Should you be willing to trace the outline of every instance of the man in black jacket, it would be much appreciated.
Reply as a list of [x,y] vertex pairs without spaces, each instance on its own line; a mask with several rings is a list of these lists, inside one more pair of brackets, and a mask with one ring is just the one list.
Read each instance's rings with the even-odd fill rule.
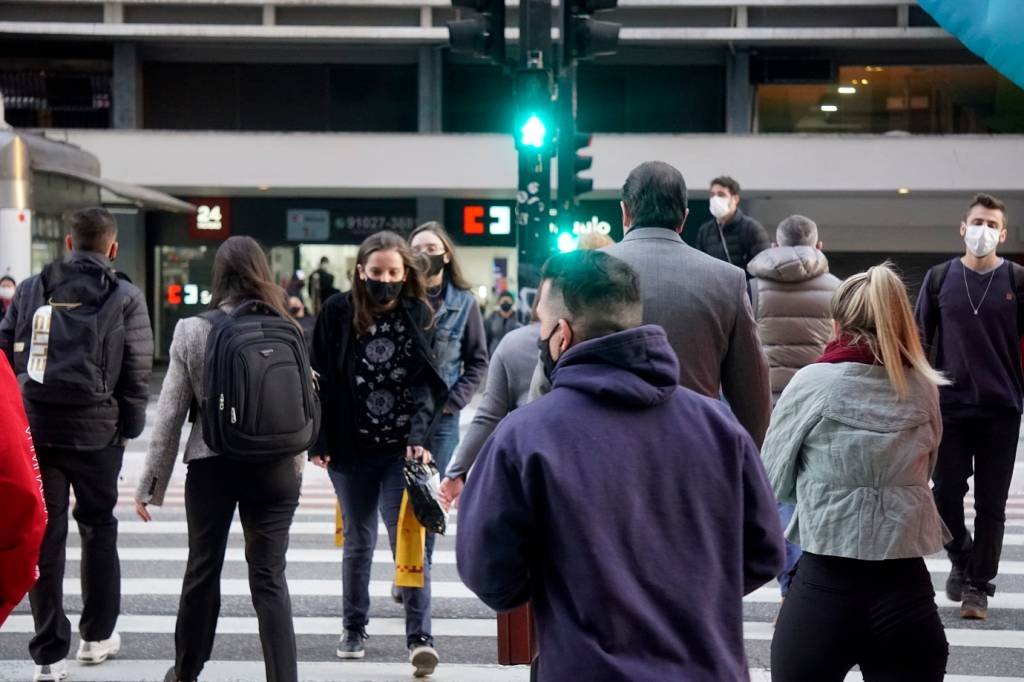
[[8,357],[16,372],[33,435],[49,519],[39,558],[40,578],[30,595],[36,634],[28,646],[36,665],[34,680],[62,680],[67,676],[66,659],[72,632],[63,608],[63,584],[70,487],[75,489],[76,503],[72,513],[79,527],[82,547],[82,606],[78,660],[95,665],[118,653],[121,638],[114,630],[120,607],[120,569],[117,551],[117,521],[113,513],[117,498],[117,484],[126,440],[140,436],[144,426],[153,353],[152,331],[142,292],[110,266],[118,251],[116,223],[110,213],[100,207],[75,212],[66,244],[69,254],[22,283],[6,316],[0,324],[0,348]]
[[710,208],[713,218],[702,225],[699,229],[695,246],[707,254],[741,268],[746,274],[746,268],[753,257],[770,246],[770,241],[764,227],[755,219],[745,214],[739,209],[740,195],[740,187],[738,182],[730,177],[724,176],[713,179],[710,188]]

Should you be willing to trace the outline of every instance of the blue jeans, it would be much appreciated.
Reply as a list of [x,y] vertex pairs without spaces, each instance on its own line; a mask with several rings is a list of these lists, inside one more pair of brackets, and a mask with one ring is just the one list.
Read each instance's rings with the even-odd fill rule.
[[[378,535],[378,508],[388,532],[392,556],[395,551],[397,524],[405,484],[402,472],[403,457],[362,457],[344,472],[329,468],[329,475],[342,507],[344,524],[344,549],[342,567],[343,595],[343,624],[346,629],[358,629],[367,625],[370,603],[369,586],[374,552]],[[406,615],[407,643],[420,636],[431,637],[431,602],[430,563],[425,561],[424,588],[400,588]]]
[[436,466],[442,477],[460,440],[459,413],[450,415],[446,414],[441,416],[434,432],[428,441],[427,448],[432,454]]
[[[786,540],[785,543],[785,561],[783,569],[778,578],[781,593],[784,598],[789,591],[796,566],[803,551],[798,546]],[[789,524],[795,511],[795,505],[782,503],[780,501],[777,505],[780,520],[784,530]]]

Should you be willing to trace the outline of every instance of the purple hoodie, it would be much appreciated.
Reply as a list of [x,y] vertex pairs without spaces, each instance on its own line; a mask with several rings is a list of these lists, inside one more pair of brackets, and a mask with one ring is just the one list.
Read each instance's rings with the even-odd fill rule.
[[565,353],[554,370],[552,393],[510,414],[483,447],[460,501],[457,566],[463,582],[493,609],[506,612],[532,599],[538,635],[540,680],[702,680],[715,681],[748,679],[743,636],[742,596],[774,578],[783,564],[782,534],[775,502],[754,443],[724,404],[678,386],[678,362],[661,327],[644,326],[581,343]]

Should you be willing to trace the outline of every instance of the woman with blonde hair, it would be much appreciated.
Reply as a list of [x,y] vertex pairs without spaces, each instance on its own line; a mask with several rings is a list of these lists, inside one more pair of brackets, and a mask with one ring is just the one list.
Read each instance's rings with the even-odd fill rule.
[[797,505],[786,535],[804,551],[778,620],[771,652],[772,679],[777,682],[842,681],[853,665],[859,665],[866,682],[943,680],[949,650],[923,557],[939,551],[950,537],[936,510],[929,483],[942,433],[937,387],[949,382],[929,365],[923,352],[905,287],[888,262],[847,279],[834,293],[831,305],[835,336],[817,362],[797,372],[777,403],[762,450],[767,472],[779,500]]

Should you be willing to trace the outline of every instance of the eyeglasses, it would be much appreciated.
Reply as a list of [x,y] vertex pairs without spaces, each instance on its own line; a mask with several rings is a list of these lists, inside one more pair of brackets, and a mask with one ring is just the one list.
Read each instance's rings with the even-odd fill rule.
[[443,245],[429,244],[430,245],[412,247],[415,254],[441,255],[447,252]]

